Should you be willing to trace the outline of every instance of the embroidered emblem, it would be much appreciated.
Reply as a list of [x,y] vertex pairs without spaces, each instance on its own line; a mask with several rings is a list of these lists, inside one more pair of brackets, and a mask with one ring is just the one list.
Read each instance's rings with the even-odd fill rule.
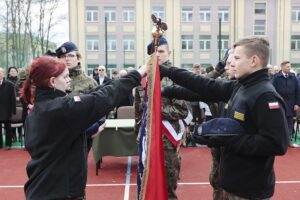
[[66,51],[67,51],[65,47],[61,47],[61,49],[62,53],[66,53]]
[[75,102],[80,102],[81,101],[80,96],[75,96],[73,97]]
[[244,117],[244,113],[239,112],[235,111],[234,114],[234,118],[240,120],[240,121],[244,121],[245,120]]
[[279,109],[279,103],[277,102],[271,102],[269,104],[268,102],[269,109],[272,109],[270,110],[275,109]]

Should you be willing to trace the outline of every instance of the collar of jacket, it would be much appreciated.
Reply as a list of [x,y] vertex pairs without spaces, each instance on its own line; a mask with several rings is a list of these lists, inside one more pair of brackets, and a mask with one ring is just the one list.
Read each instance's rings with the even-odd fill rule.
[[46,87],[37,87],[36,90],[35,98],[35,102],[37,102],[50,99],[54,99],[58,97],[61,97],[66,96],[66,93],[59,90],[55,90],[54,88]]
[[264,68],[259,70],[255,72],[254,72],[246,77],[240,80],[239,79],[239,83],[240,83],[245,86],[250,86],[261,81],[266,80],[270,80],[269,77],[268,73],[268,69],[266,68]]
[[172,63],[171,64],[170,60],[168,60],[161,65],[163,65],[167,67],[171,67]]
[[18,77],[17,76],[13,77],[14,76],[10,76],[6,78],[8,79],[6,80],[12,81],[10,82],[16,83],[18,81]]
[[81,74],[82,74],[82,72],[81,65],[78,65],[74,67],[69,69],[69,74],[70,78],[75,77]]

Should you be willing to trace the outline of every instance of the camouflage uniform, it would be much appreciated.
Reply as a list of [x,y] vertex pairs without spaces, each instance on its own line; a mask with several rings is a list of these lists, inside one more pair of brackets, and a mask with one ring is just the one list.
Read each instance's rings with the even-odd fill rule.
[[[211,170],[209,176],[210,185],[213,187],[213,200],[226,200],[225,195],[225,191],[221,188],[220,183],[220,148],[216,147],[212,147],[211,149],[210,147],[212,157],[212,161]],[[212,113],[212,115],[215,119],[215,117],[219,117],[219,110],[218,105],[215,104],[217,103],[208,102],[208,104]],[[212,78],[217,78],[220,74],[215,71],[213,71],[208,74],[207,73],[207,77]]]
[[77,66],[69,69],[69,74],[71,79],[71,95],[77,95],[81,93],[85,93],[92,89],[93,89],[98,86],[97,82],[93,79],[84,74],[82,70],[80,65]]
[[[76,66],[72,68],[69,68],[69,75],[72,80],[71,81],[71,91],[70,95],[78,95],[82,93],[87,93],[98,86],[97,82],[92,78],[88,77],[82,70],[81,66],[79,65]],[[92,140],[91,138],[87,138],[87,151],[88,153],[91,148],[92,144]]]
[[[163,144],[165,160],[165,164],[166,178],[168,193],[168,199],[173,200],[177,199],[176,190],[177,186],[177,182],[179,178],[180,168],[181,164],[180,163],[181,159],[178,153],[178,149],[171,143],[163,133]],[[171,99],[164,97],[162,97],[162,119],[169,121],[173,128],[178,134],[180,127],[178,120],[186,118],[188,114],[188,110],[186,105],[183,100],[179,100]],[[141,113],[143,112],[142,107],[144,92],[142,86],[137,86],[135,94],[135,104],[134,102],[135,110],[135,114],[136,125],[135,127],[136,133],[138,132],[141,118]],[[173,82],[169,79],[165,77],[161,81],[161,86],[163,87],[173,85]],[[164,65],[171,66],[171,63],[167,61]]]

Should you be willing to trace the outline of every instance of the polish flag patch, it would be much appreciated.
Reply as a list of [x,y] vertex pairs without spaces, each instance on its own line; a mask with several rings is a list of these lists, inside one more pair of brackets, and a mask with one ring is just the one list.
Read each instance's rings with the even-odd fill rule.
[[73,97],[75,102],[80,102],[81,101],[80,96],[75,96]]
[[279,109],[279,103],[277,102],[270,102],[269,104],[268,102],[269,109]]

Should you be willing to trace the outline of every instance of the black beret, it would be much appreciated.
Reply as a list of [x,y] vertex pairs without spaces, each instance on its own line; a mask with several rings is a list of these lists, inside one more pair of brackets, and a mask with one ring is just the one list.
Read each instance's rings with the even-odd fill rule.
[[60,46],[60,47],[55,50],[56,52],[57,57],[60,58],[61,55],[74,51],[78,51],[78,49],[76,45],[72,42],[68,41],[70,42],[66,42]]
[[[147,54],[150,55],[154,52],[154,42],[152,39],[152,41],[147,47]],[[158,46],[168,44],[167,40],[163,37],[160,37],[158,41]]]

